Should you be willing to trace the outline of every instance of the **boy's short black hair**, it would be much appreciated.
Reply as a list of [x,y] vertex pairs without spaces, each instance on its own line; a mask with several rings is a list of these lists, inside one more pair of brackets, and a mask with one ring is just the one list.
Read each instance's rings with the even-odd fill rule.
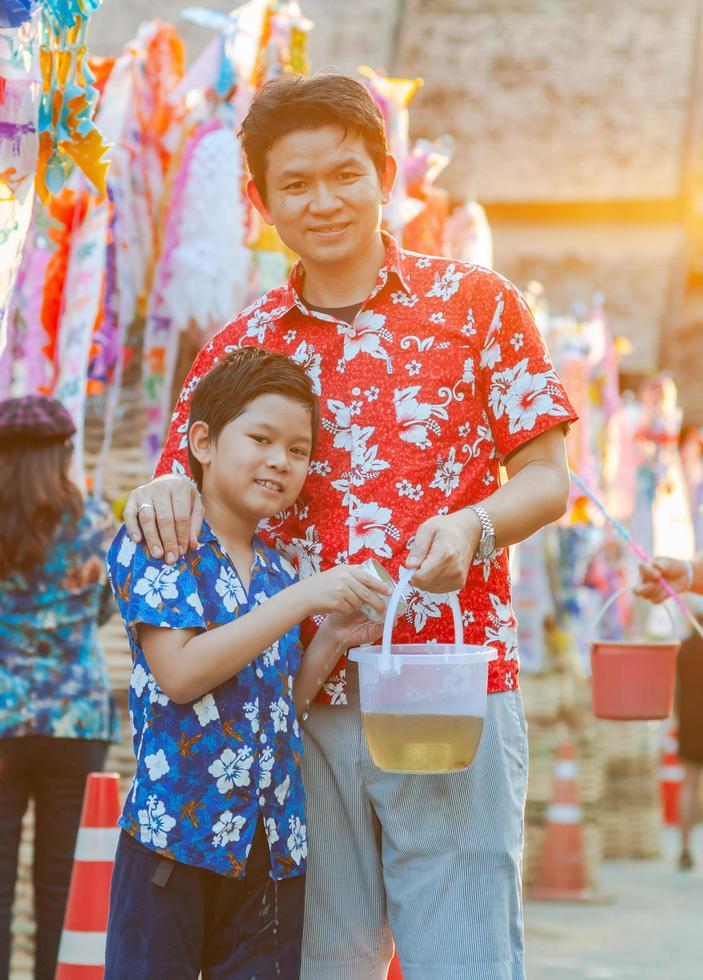
[[266,200],[265,170],[267,153],[278,139],[296,130],[314,130],[329,125],[339,125],[345,132],[351,131],[360,134],[380,178],[383,172],[388,151],[385,125],[381,110],[364,84],[349,76],[338,74],[320,74],[304,76],[293,73],[286,73],[267,82],[255,96],[241,127],[239,135],[249,171],[262,200]]
[[[188,429],[197,421],[207,422],[210,438],[216,440],[226,425],[241,415],[253,400],[264,394],[278,394],[309,407],[311,414],[312,453],[315,448],[320,416],[319,401],[314,392],[310,378],[301,366],[285,355],[259,348],[247,346],[226,355],[199,381],[192,396]],[[192,453],[188,442],[188,457],[191,475],[202,490],[202,466]]]

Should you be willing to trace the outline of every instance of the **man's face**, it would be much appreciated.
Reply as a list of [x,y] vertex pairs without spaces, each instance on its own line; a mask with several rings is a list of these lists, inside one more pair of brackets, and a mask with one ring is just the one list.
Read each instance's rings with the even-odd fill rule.
[[249,190],[252,200],[267,222],[274,225],[285,244],[302,258],[304,264],[335,267],[352,262],[364,253],[380,229],[381,207],[389,199],[396,170],[394,158],[388,157],[383,175],[379,176],[361,135],[332,125],[313,130],[296,130],[277,140],[267,154],[266,181],[267,200],[263,202],[251,184]]

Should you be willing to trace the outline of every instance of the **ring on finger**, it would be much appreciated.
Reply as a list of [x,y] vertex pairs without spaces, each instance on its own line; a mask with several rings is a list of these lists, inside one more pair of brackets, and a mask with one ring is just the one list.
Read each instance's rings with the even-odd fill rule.
[[153,504],[149,502],[146,502],[139,505],[137,513],[140,513],[143,509],[148,508],[154,509],[153,508]]

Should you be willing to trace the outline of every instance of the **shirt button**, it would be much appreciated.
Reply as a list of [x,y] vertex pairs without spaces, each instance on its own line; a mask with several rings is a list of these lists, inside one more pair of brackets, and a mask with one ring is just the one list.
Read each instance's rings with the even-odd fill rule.
[[259,802],[260,806],[264,806],[266,801],[264,796],[260,796],[259,798]]
[[260,737],[260,741],[263,745],[267,742],[267,738],[265,733],[261,732]]

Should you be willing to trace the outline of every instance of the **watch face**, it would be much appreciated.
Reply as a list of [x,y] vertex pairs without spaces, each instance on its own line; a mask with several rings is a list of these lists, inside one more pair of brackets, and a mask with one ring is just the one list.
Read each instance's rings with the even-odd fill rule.
[[489,558],[495,550],[495,534],[488,532],[482,537],[480,552],[483,559]]

